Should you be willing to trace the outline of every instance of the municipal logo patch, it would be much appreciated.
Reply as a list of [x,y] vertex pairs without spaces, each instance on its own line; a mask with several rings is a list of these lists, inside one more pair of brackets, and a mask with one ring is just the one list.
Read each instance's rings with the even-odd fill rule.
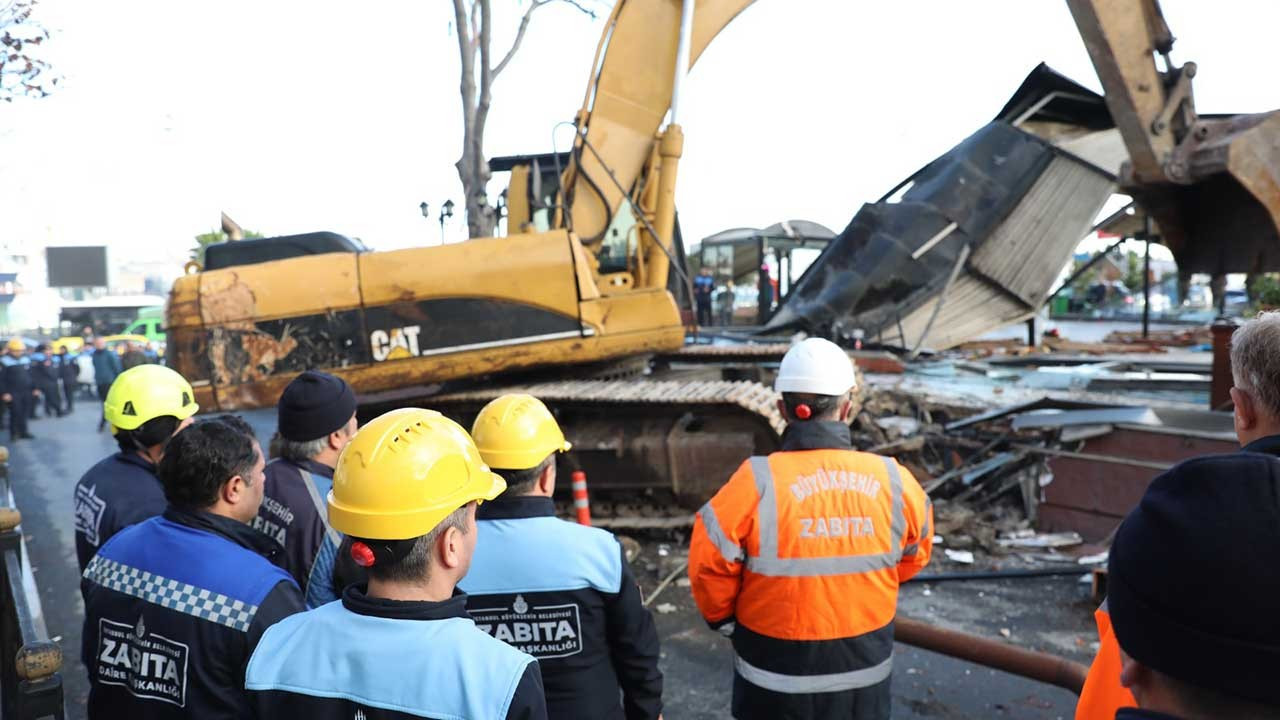
[[522,595],[516,595],[510,607],[474,609],[469,611],[479,628],[523,652],[539,659],[562,658],[582,652],[582,636],[579,605],[573,603],[547,606],[530,605]]
[[99,683],[123,687],[135,697],[161,701],[185,707],[189,649],[187,645],[149,631],[141,617],[134,625],[110,621],[104,618],[99,620],[99,639],[93,671]]
[[100,544],[100,525],[105,509],[105,502],[95,494],[96,487],[77,485],[74,497],[75,531],[84,536],[89,544],[96,547]]

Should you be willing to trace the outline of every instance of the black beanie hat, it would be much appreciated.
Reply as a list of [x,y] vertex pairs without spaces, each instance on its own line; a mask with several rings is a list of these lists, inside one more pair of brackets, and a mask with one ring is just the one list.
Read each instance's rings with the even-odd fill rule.
[[1187,683],[1243,699],[1280,706],[1280,682],[1276,682],[1276,669],[1280,667],[1280,565],[1280,459],[1256,452],[1194,458],[1179,464],[1155,479],[1138,505],[1120,525],[1110,551],[1107,605],[1118,643],[1127,654],[1148,667]]
[[320,438],[342,428],[356,412],[356,399],[353,389],[342,378],[316,371],[306,371],[290,382],[283,392],[278,403],[278,428],[282,437],[292,442],[306,442]]

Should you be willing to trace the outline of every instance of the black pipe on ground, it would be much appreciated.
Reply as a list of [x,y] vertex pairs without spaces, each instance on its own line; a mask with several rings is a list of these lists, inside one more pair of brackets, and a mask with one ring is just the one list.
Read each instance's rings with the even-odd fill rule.
[[1083,566],[1061,566],[1048,568],[993,571],[938,573],[913,576],[907,583],[978,580],[1025,579],[1029,578],[1056,577],[1087,575],[1091,573],[1092,568]]

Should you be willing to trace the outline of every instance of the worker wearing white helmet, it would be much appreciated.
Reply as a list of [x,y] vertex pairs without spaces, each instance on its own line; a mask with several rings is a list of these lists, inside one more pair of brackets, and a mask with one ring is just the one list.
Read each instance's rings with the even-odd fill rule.
[[731,636],[735,653],[732,715],[739,720],[780,717],[885,720],[890,717],[889,679],[892,671],[893,625],[899,584],[919,572],[930,559],[933,516],[929,500],[910,472],[891,458],[853,450],[848,422],[854,413],[855,372],[846,352],[827,340],[811,338],[792,346],[782,361],[774,389],[782,394],[778,404],[788,423],[779,453],[745,460],[721,490],[699,510],[691,542],[689,573],[695,600],[707,623]]

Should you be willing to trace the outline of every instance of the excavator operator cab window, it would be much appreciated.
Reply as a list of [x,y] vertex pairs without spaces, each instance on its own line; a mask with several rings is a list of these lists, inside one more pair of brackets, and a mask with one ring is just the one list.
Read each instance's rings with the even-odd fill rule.
[[603,237],[597,256],[600,273],[616,273],[630,270],[629,261],[637,246],[640,227],[636,219],[636,212],[629,200],[624,200],[611,222]]

